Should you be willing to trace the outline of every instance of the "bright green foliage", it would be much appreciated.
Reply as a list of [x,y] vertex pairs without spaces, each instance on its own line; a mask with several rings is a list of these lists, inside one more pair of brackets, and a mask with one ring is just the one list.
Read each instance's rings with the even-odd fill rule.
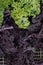
[[[30,22],[29,22],[28,17],[33,16],[33,18],[40,13],[40,0],[18,0],[16,2],[15,1],[13,2],[12,7],[14,7],[14,9],[13,9],[11,14],[18,26],[21,28],[27,28],[30,25]],[[29,16],[27,17],[27,16]]]
[[3,13],[5,8],[8,9],[8,5],[11,4],[12,4],[13,0],[0,0],[0,25],[3,19]]
[[[3,18],[3,12],[5,8],[8,9],[10,8],[7,6],[11,4],[13,8],[12,12],[11,10],[11,15],[15,21],[15,22],[19,27],[20,28],[25,28],[23,29],[28,28],[29,24],[30,26],[30,20],[29,22],[28,17],[33,16],[33,18],[40,13],[40,0],[0,0],[0,24],[2,22]],[[16,1],[16,2],[15,3],[15,1]]]

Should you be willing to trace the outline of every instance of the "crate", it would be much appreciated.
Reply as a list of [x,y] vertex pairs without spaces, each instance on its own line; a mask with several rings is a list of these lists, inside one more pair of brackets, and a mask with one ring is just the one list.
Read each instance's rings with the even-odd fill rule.
[[0,65],[5,65],[4,62],[4,57],[0,57]]
[[38,62],[43,61],[43,50],[39,49],[36,49],[33,57],[34,58],[34,62],[36,63],[40,63]]

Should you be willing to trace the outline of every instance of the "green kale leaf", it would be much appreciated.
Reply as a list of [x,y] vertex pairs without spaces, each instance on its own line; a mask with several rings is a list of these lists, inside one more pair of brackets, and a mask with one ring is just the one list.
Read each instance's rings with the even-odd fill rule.
[[32,16],[33,18],[37,16],[35,15],[39,15],[40,11],[40,0],[15,0],[17,1],[14,0],[13,5],[12,3],[13,10],[11,11],[11,15],[15,21],[15,23],[21,28],[25,28],[23,29],[28,28],[29,24],[30,26],[30,20],[29,22],[28,17]]

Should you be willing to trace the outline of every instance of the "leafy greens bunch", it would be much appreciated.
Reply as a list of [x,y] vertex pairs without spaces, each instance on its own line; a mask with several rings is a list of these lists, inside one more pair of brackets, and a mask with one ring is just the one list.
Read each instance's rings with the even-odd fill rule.
[[25,28],[23,29],[28,28],[29,24],[30,26],[30,20],[29,22],[28,17],[32,16],[33,18],[37,16],[35,15],[38,15],[40,12],[40,0],[14,0],[13,5],[12,3],[12,7],[15,9],[13,9],[11,14],[16,23],[19,27],[20,28]]
[[13,10],[11,10],[11,15],[15,21],[15,22],[19,27],[20,28],[25,28],[23,29],[28,28],[29,24],[30,26],[30,22],[28,18],[28,17],[32,16],[33,18],[37,16],[35,15],[39,15],[40,11],[40,0],[0,0],[0,24],[2,22],[3,18],[3,12],[5,8],[9,9],[8,5],[10,5],[10,3],[13,8]]

